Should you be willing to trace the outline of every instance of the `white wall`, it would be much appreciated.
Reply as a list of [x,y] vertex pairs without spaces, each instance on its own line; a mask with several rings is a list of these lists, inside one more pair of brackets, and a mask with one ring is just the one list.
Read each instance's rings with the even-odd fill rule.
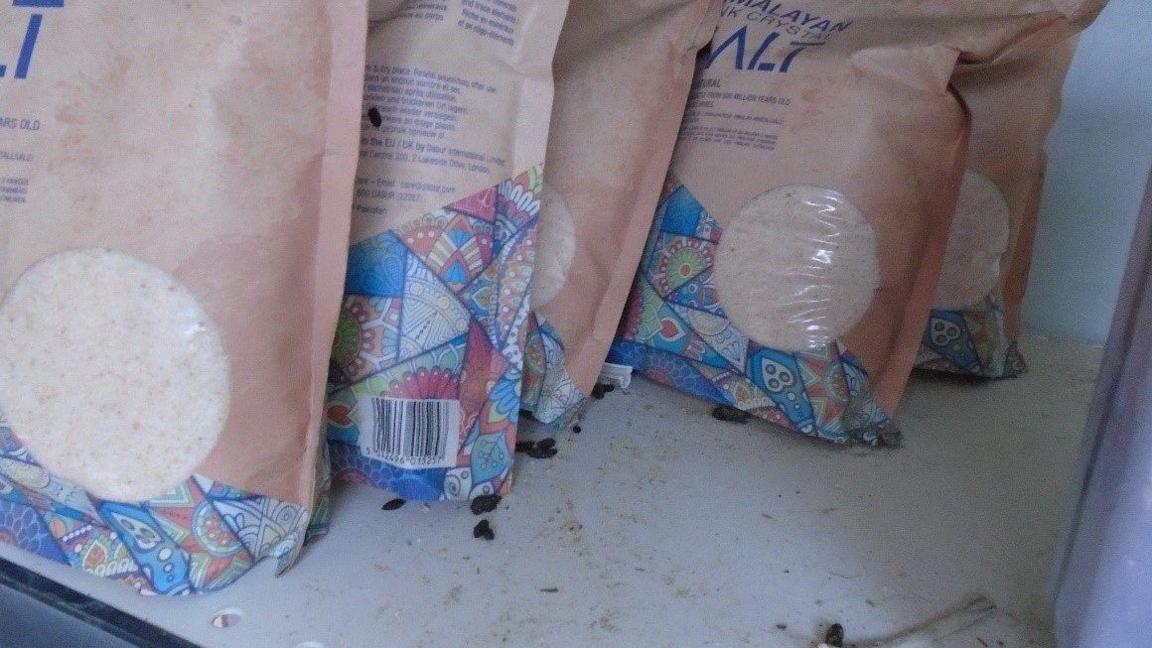
[[1066,82],[1063,112],[1049,140],[1049,167],[1037,237],[1032,276],[1024,309],[1025,324],[1032,330],[1099,341],[1106,339],[1137,213],[1152,163],[1152,0],[1112,0],[1098,19],[1085,33]]

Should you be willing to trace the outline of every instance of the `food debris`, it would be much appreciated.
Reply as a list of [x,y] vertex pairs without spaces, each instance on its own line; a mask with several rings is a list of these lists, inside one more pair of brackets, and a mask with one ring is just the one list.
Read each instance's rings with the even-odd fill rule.
[[554,457],[559,451],[555,448],[541,448],[537,447],[526,453],[529,457],[539,459],[546,459]]
[[751,414],[742,410],[726,405],[719,405],[714,408],[711,414],[714,419],[725,422],[729,422],[743,424],[748,422],[751,418]]
[[494,494],[488,494],[479,496],[472,500],[470,504],[470,510],[475,515],[480,515],[494,511],[498,506],[501,500],[501,496]]
[[880,430],[878,437],[880,447],[895,448],[900,448],[902,445],[902,433],[897,430]]
[[482,538],[489,541],[494,540],[495,536],[494,532],[490,525],[489,521],[487,519],[483,519],[478,523],[476,524],[473,530],[473,537],[478,539]]
[[406,500],[402,498],[395,498],[385,503],[382,507],[382,510],[389,511],[397,510],[402,507],[406,504]]
[[826,633],[824,641],[825,644],[833,648],[843,648],[844,642],[844,629],[842,625],[838,623],[831,626]]
[[612,392],[615,388],[615,386],[610,384],[598,383],[593,388],[590,395],[593,398],[598,400],[604,398],[605,394]]
[[541,440],[530,440],[518,441],[515,445],[516,452],[525,454],[533,458],[550,458],[556,455],[558,451],[555,447],[556,443],[554,438],[546,438]]
[[[936,646],[945,638],[970,629],[988,619],[996,608],[995,604],[984,595],[972,599],[963,606],[926,621],[915,627],[901,632],[887,640],[872,644],[889,648],[899,648],[915,646]],[[980,644],[987,646],[986,642],[977,637]]]
[[525,450],[524,453],[532,458],[541,459],[551,458],[557,454],[558,450],[555,446],[555,440],[551,438],[547,438],[533,443],[532,447]]

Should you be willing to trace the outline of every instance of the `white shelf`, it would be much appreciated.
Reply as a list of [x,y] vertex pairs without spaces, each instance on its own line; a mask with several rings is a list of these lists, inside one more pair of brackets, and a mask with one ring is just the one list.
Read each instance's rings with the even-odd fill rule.
[[[990,384],[915,378],[898,420],[905,433],[905,447],[897,451],[834,448],[773,430],[764,424],[724,424],[710,418],[711,405],[638,380],[628,394],[614,392],[591,408],[580,435],[528,428],[525,435],[555,435],[560,452],[552,461],[519,457],[515,490],[489,518],[497,536],[493,543],[471,538],[476,518],[464,506],[408,504],[397,512],[379,510],[389,496],[361,487],[343,489],[337,503],[332,535],[310,549],[299,566],[277,580],[266,563],[220,594],[186,599],[141,598],[130,590],[1,545],[0,555],[205,646],[306,647],[509,645],[574,646],[808,646],[831,621],[845,624],[851,642],[888,634],[933,616],[974,593],[989,593],[1002,607],[995,619],[947,645],[978,646],[976,636],[993,646],[1046,645],[1043,590],[1050,550],[1068,507],[1085,408],[1092,392],[1099,349],[1033,337],[1023,347],[1032,369],[1024,378]],[[222,630],[210,625],[214,614],[229,607],[243,612],[240,624]]]

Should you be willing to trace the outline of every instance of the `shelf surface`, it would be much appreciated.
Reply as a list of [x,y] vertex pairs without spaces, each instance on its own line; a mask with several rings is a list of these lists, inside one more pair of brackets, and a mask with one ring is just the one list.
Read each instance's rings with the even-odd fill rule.
[[[331,536],[309,548],[300,565],[278,579],[267,562],[221,593],[185,599],[144,598],[121,586],[0,545],[1,556],[204,646],[303,648],[478,645],[587,646],[809,646],[831,622],[841,622],[858,646],[926,620],[976,593],[988,593],[1001,607],[993,619],[940,646],[1048,646],[1044,588],[1049,554],[1070,505],[1075,461],[1100,350],[1080,343],[1031,337],[1022,345],[1032,370],[1022,378],[989,384],[916,376],[897,420],[904,432],[904,448],[893,450],[830,447],[756,423],[722,423],[710,418],[711,405],[637,379],[628,393],[613,392],[589,409],[580,433],[525,425],[523,437],[555,437],[560,454],[550,460],[519,457],[513,493],[488,517],[496,536],[492,542],[472,538],[477,519],[464,505],[409,503],[397,511],[380,510],[388,495],[358,486],[339,490]],[[218,629],[211,621],[224,611],[236,624]]]

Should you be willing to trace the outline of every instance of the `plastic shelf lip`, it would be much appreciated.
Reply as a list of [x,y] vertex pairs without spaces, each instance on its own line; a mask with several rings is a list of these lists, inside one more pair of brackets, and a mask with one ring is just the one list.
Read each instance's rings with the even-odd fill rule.
[[[84,624],[92,639],[101,639],[105,645],[152,646],[171,648],[197,648],[196,645],[161,628],[12,562],[0,558],[0,587],[8,594],[21,597],[64,614]],[[83,645],[99,645],[92,643]]]

